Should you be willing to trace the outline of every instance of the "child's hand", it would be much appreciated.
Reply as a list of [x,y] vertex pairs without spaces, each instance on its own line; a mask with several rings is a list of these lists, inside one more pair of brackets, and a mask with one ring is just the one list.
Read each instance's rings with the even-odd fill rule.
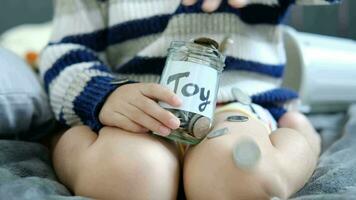
[[[204,2],[202,6],[202,9],[206,12],[212,12],[216,10],[219,6],[221,4],[222,0],[204,0]],[[232,7],[239,8],[243,7],[247,4],[249,0],[228,0],[228,2]],[[196,0],[182,0],[183,5],[189,6],[194,4],[198,1]]]
[[133,132],[146,132],[150,130],[165,136],[169,135],[172,129],[179,128],[180,122],[178,118],[168,111],[160,107],[155,100],[158,100],[166,103],[172,106],[180,106],[181,101],[176,94],[167,88],[158,84],[152,83],[135,83],[124,85],[115,90],[108,98],[104,104],[99,114],[99,119],[102,124],[109,126],[114,126]]

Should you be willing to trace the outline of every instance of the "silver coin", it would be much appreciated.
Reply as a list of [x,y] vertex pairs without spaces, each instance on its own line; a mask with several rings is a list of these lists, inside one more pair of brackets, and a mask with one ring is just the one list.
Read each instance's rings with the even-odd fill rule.
[[211,132],[207,135],[207,138],[210,139],[222,136],[228,133],[228,131],[229,131],[227,127],[224,128],[215,130]]
[[206,117],[200,117],[199,120],[198,118],[194,124],[192,131],[194,136],[199,139],[203,139],[209,132],[211,128],[212,124],[210,119]]
[[228,36],[224,38],[220,45],[219,50],[222,54],[225,54],[228,49],[234,44],[234,40],[230,38],[232,37],[230,36]]
[[261,157],[261,152],[259,147],[256,142],[251,139],[241,139],[235,146],[233,150],[233,159],[236,166],[244,170],[250,170],[254,168],[257,164],[259,161]]
[[251,97],[244,92],[238,88],[232,88],[232,93],[237,101],[241,103],[246,105],[250,105],[252,102],[252,101]]
[[189,121],[189,127],[188,127],[190,132],[194,131],[193,130],[194,125],[199,118],[204,117],[198,114],[193,114],[193,115]]
[[211,47],[217,49],[219,48],[219,43],[212,39],[204,37],[200,37],[202,38],[198,38],[194,40],[194,43],[199,44],[203,46],[206,46]]
[[227,117],[227,118],[226,120],[230,122],[245,122],[249,120],[250,119],[246,116],[238,115],[233,115],[235,116],[231,116]]
[[123,77],[119,79],[116,79],[110,82],[111,84],[115,85],[119,85],[125,83],[129,81],[129,79],[125,77]]

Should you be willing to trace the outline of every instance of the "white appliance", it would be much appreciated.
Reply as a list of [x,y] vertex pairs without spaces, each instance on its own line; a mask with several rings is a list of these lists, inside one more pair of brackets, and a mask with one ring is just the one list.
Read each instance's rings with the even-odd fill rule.
[[284,39],[287,57],[287,64],[283,86],[291,88],[299,92],[302,104],[300,109],[304,112],[329,112],[344,111],[352,103],[356,103],[356,42],[352,40],[338,38],[306,33],[298,32],[289,27],[285,27],[284,35]]

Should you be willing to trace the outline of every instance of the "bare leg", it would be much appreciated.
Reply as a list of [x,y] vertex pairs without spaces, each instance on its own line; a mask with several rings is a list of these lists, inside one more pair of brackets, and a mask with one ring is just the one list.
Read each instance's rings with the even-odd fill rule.
[[[282,128],[287,128],[295,130],[305,138],[314,152],[318,155],[320,154],[321,148],[320,142],[321,142],[319,134],[317,133],[312,125],[309,121],[305,116],[298,112],[287,112],[279,121],[279,126]],[[271,140],[276,137],[275,135],[271,135]],[[283,137],[284,139],[283,135],[278,137]]]
[[287,180],[288,189],[287,193],[289,197],[303,187],[314,171],[317,163],[320,152],[321,144],[320,137],[306,117],[298,112],[289,112],[282,117],[279,122],[281,128],[272,133],[270,136],[272,143],[279,152],[278,160],[279,160],[282,174]]
[[[250,119],[248,122],[229,122],[225,120],[228,116],[235,115],[245,115],[238,112],[224,112],[215,115],[216,123],[213,130],[222,129],[220,128],[229,127],[229,133],[223,136],[212,139],[206,139],[200,144],[189,151],[186,157],[184,165],[184,183],[187,199],[194,199],[268,199],[275,196],[285,199],[293,193],[302,187],[311,175],[316,165],[320,144],[315,132],[309,122],[302,115],[295,113],[289,113],[281,119],[281,125],[288,128],[279,129],[270,135],[266,129],[259,120]],[[238,142],[247,138],[253,140],[258,146],[261,152],[261,156],[259,161],[255,167],[247,170],[242,169],[235,165],[232,154],[234,148]]]
[[72,128],[53,140],[53,161],[56,172],[61,182],[71,189],[76,195],[80,195],[98,199],[156,199],[175,199],[177,194],[179,175],[179,162],[173,145],[163,140],[147,134],[138,134],[132,133],[115,128],[104,127],[100,132],[98,136],[87,127],[81,126]]

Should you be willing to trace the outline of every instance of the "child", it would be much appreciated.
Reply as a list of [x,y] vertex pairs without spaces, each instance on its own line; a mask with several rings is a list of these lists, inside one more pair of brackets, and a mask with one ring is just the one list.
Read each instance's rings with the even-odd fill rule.
[[[78,195],[101,199],[176,199],[181,167],[183,167],[184,187],[187,199],[267,199],[274,197],[287,198],[304,185],[315,168],[320,149],[319,137],[307,119],[300,113],[285,110],[283,106],[298,97],[294,92],[279,88],[285,64],[285,58],[281,35],[280,23],[289,6],[294,3],[308,3],[308,0],[231,0],[227,1],[215,0],[203,1],[181,0],[89,0],[63,1],[57,0],[52,41],[44,50],[41,57],[41,71],[56,119],[72,128],[52,137],[51,144],[54,167],[61,182]],[[226,128],[228,134],[212,139],[206,139],[195,147],[191,148],[185,157],[184,166],[180,165],[176,148],[173,144],[147,132],[152,131],[164,136],[169,135],[172,129],[179,127],[179,119],[159,106],[155,101],[162,101],[174,106],[180,106],[182,102],[173,92],[157,83],[163,68],[167,49],[171,41],[187,41],[201,36],[210,37],[220,42],[228,35],[236,44],[227,50],[226,68],[222,75],[218,97],[219,107],[216,112],[213,131]],[[256,143],[261,154],[258,163],[251,169],[240,168],[234,164],[232,153],[245,138]],[[232,92],[235,87],[250,95],[259,114],[243,108]],[[279,129],[272,130],[259,115],[271,115],[278,121]],[[248,122],[231,122],[226,119],[235,115],[248,117]],[[329,3],[333,0],[316,0],[312,3]],[[113,84],[118,79],[119,84]]]

